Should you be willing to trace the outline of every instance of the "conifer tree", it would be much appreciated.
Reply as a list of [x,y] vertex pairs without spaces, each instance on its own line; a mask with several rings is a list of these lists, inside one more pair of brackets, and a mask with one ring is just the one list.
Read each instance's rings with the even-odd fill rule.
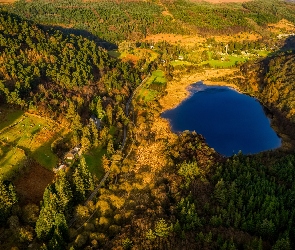
[[55,189],[57,193],[60,203],[62,208],[65,213],[69,211],[71,207],[73,199],[73,195],[69,181],[68,182],[67,177],[65,171],[62,170],[58,172],[57,178],[55,182]]
[[92,144],[95,148],[96,147],[99,145],[99,139],[98,141],[99,135],[98,130],[96,126],[96,125],[93,120],[90,121],[91,127],[91,132]]
[[99,96],[97,102],[96,106],[96,110],[97,116],[100,120],[103,120],[105,116],[106,113],[105,112],[102,106],[101,98]]
[[11,212],[13,205],[17,203],[17,200],[16,193],[15,193],[13,185],[10,183],[6,185],[1,180],[0,182],[0,222],[3,222],[7,219]]

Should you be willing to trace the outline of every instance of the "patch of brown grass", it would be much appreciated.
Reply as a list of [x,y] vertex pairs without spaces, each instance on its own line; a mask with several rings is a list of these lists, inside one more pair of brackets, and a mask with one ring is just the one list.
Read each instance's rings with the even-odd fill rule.
[[[184,35],[166,34],[162,33],[164,34],[160,34],[150,35],[145,38],[145,41],[151,41],[155,43],[162,41],[167,41],[168,43],[175,44],[180,44],[183,46],[187,46],[189,47],[194,46],[197,44],[202,44],[206,42],[206,38],[196,35]],[[212,36],[209,38],[213,38],[218,42],[243,41],[246,40],[251,41],[255,41],[261,38],[261,35],[252,33],[245,32],[241,32],[234,35]]]
[[23,204],[33,203],[38,204],[42,200],[44,191],[47,185],[51,183],[52,182],[54,178],[54,173],[44,168],[37,163],[36,162],[32,162],[26,173],[22,174],[19,178],[14,181],[14,184],[16,188],[16,191],[20,199],[20,203]]
[[219,77],[233,74],[236,71],[233,69],[209,69],[202,72],[198,72],[193,74],[185,75],[181,75],[177,78],[169,82],[166,89],[167,93],[164,97],[159,100],[163,111],[174,108],[178,105],[185,99],[189,96],[189,92],[188,87],[192,84],[199,81],[204,81],[205,84],[210,85],[218,85],[229,86],[237,89],[237,87],[231,84],[224,82],[214,82],[210,81],[210,78]]
[[183,45],[195,45],[196,43],[200,43],[205,42],[205,38],[203,38],[200,36],[181,35],[169,34],[161,33],[163,34],[160,34],[150,35],[145,38],[145,41],[152,41],[156,43],[157,42],[162,41],[166,41],[173,44],[181,43]]
[[127,62],[128,61],[133,63],[136,64],[136,63],[140,58],[138,56],[130,54],[128,54],[121,60]]
[[283,19],[278,22],[279,23],[269,24],[268,26],[268,30],[273,33],[288,32],[295,32],[295,28],[294,24],[285,19]]

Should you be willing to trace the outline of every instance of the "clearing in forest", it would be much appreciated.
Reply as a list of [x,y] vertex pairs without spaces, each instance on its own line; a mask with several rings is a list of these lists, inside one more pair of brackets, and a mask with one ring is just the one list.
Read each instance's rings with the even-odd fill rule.
[[61,135],[67,131],[64,128],[50,119],[16,110],[1,107],[0,110],[0,157],[0,179],[8,179],[12,177],[21,170],[28,158],[32,159],[42,166],[48,169],[55,167],[58,162],[58,158],[51,150],[51,143]]
[[104,172],[104,170],[102,166],[102,159],[103,155],[107,154],[107,152],[106,148],[98,147],[96,148],[90,150],[90,151],[83,155],[85,159],[87,165],[90,172],[94,175],[99,179],[103,176]]
[[161,70],[155,70],[147,81],[140,90],[137,97],[138,100],[143,100],[144,102],[148,102],[154,100],[159,93],[165,88],[167,80],[166,81],[165,73]]

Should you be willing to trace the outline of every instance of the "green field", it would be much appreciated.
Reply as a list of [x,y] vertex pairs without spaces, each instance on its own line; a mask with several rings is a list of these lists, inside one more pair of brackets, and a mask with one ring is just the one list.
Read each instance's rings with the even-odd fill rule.
[[262,57],[267,57],[270,53],[271,55],[271,52],[266,50],[260,50],[256,52],[258,53],[257,54]]
[[51,150],[51,143],[65,131],[50,119],[46,119],[35,115],[16,110],[1,108],[0,139],[0,170],[1,178],[9,178],[18,170],[22,167],[24,162],[27,157],[31,157],[42,166],[48,169],[55,167],[58,162],[58,158]]
[[247,57],[237,56],[227,56],[222,60],[212,60],[204,61],[198,65],[203,66],[209,63],[210,67],[217,68],[227,68],[231,67],[236,66],[237,63],[242,63],[247,61],[248,59]]
[[121,53],[116,50],[110,50],[112,51],[108,51],[108,54],[113,57],[118,58],[120,57]]
[[95,175],[98,179],[102,177],[104,173],[104,170],[101,165],[102,163],[102,158],[105,153],[106,155],[106,150],[105,148],[97,147],[99,148],[92,149],[91,152],[89,152],[83,155],[84,156],[88,167],[90,172]]
[[1,153],[0,158],[0,180],[3,179],[8,179],[11,177],[18,171],[22,168],[24,160],[26,159],[25,151],[17,147],[10,147],[6,145],[1,145],[0,147]]
[[158,95],[161,88],[162,87],[164,87],[167,81],[165,75],[165,73],[161,70],[155,70],[157,71],[153,71],[151,76],[140,90],[137,97],[138,100],[143,100],[144,102],[148,102],[154,100],[157,96]]
[[10,125],[15,121],[22,116],[24,112],[21,110],[14,110],[6,108],[1,108],[0,111],[0,130],[1,130],[6,127]]
[[138,60],[144,58],[148,61],[151,62],[155,60],[158,56],[158,53],[154,51],[149,49],[135,48],[134,49],[127,51],[121,51],[121,52],[113,50],[108,52],[111,56],[122,59],[125,59],[131,56],[135,56],[137,59]]
[[175,67],[176,66],[180,66],[185,65],[183,66],[192,65],[192,63],[187,61],[175,60],[176,61],[172,61],[170,64]]

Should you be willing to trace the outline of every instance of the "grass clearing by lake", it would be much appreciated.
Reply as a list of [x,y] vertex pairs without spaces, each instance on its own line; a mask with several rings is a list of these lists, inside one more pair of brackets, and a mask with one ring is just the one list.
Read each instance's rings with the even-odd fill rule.
[[207,64],[214,68],[229,68],[235,66],[236,66],[237,63],[242,63],[247,61],[248,59],[247,57],[239,56],[232,56],[231,55],[224,57],[223,60],[213,60],[204,61],[198,65],[200,65],[203,66]]
[[170,64],[175,67],[176,66],[182,66],[185,65],[183,66],[192,65],[192,63],[187,61],[174,60],[176,61],[172,61]]
[[139,91],[137,98],[139,101],[140,99],[146,102],[148,102],[154,100],[157,96],[161,90],[166,84],[167,80],[165,76],[165,73],[161,70],[156,70],[152,72],[152,74],[141,89]]
[[149,102],[155,99],[158,93],[157,91],[148,89],[146,88],[142,88],[139,92],[139,98],[143,99],[145,102]]

